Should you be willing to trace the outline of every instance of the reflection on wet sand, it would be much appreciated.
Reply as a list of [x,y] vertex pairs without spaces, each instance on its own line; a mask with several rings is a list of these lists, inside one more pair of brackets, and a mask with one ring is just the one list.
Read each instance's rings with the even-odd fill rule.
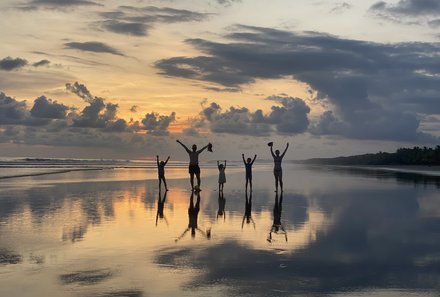
[[157,206],[156,223],[156,227],[159,219],[164,220],[168,227],[168,222],[164,214],[164,209],[165,203],[167,196],[168,191],[165,191],[163,195],[163,197],[161,197],[162,195],[160,188],[159,187],[158,198]]
[[252,222],[254,228],[255,230],[255,223],[252,217],[252,192],[251,190],[249,195],[247,190],[246,192],[245,190],[245,196],[246,194],[245,201],[245,210],[242,222],[242,228],[243,230],[244,223],[249,224]]
[[[76,183],[56,184],[46,187],[0,191],[0,296],[47,296],[48,292],[64,296],[175,296],[184,292],[192,296],[233,296],[352,295],[354,291],[373,295],[376,291],[394,288],[420,296],[439,291],[440,269],[438,258],[440,215],[438,190],[435,186],[417,187],[402,182],[397,175],[382,187],[378,187],[375,173],[368,176],[348,173],[341,175],[305,169],[288,174],[299,178],[285,182],[285,192],[274,195],[271,177],[267,186],[255,176],[253,192],[243,192],[243,184],[231,174],[224,194],[215,191],[217,178],[206,178],[203,192],[188,192],[187,180],[169,180],[170,192],[158,192],[156,181],[137,181]],[[337,187],[321,188],[324,180],[331,180]],[[215,185],[211,191],[207,186],[211,184]],[[311,185],[302,181],[311,179]]]
[[218,196],[218,204],[217,219],[223,217],[224,220],[226,220],[225,205],[226,207],[226,198],[225,200],[223,191],[219,191]]
[[[189,230],[193,239],[196,235],[196,231],[200,233],[204,238],[210,239],[211,237],[211,230],[207,228],[206,232],[199,228],[198,225],[198,216],[200,209],[200,191],[191,191],[191,196],[189,201],[188,212],[188,226],[180,236],[176,239],[175,240],[176,243],[180,240],[186,235]],[[197,197],[196,202],[194,205],[194,195],[198,196]]]
[[272,243],[273,239],[272,235],[284,235],[285,240],[286,242],[288,241],[287,232],[284,227],[281,221],[282,210],[283,196],[283,192],[279,195],[278,196],[278,192],[276,192],[275,197],[275,199],[273,211],[273,223],[267,238],[268,242]]

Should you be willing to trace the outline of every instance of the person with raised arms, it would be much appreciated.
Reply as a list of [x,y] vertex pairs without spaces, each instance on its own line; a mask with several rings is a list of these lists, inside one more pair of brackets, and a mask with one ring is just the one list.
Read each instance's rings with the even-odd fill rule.
[[[204,150],[208,148],[209,149],[207,150],[212,152],[212,144],[210,143],[203,147],[199,150],[197,150],[197,145],[195,144],[192,145],[192,150],[191,150],[184,144],[179,140],[175,140],[187,151],[189,158],[189,166],[188,171],[189,169],[191,187],[193,191],[200,191],[200,186],[201,182],[200,177],[199,156],[199,154],[203,152]],[[195,188],[194,186],[194,175],[195,175],[197,179],[197,184]]]
[[272,155],[274,162],[274,171],[273,171],[275,179],[275,184],[276,192],[278,192],[278,183],[280,186],[282,192],[283,190],[282,169],[281,164],[284,156],[289,146],[289,143],[286,144],[286,148],[280,156],[280,150],[276,150],[274,154],[273,149],[273,142],[269,142],[267,146],[270,146],[271,155]]

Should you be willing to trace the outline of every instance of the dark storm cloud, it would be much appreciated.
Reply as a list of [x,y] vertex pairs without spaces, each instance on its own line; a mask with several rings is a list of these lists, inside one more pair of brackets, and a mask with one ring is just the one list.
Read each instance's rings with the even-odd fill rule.
[[209,14],[171,8],[150,6],[144,7],[120,6],[118,9],[100,13],[100,15],[105,20],[98,22],[98,26],[105,30],[116,33],[138,36],[144,36],[148,35],[148,31],[156,24],[160,23],[165,24],[183,22],[199,22],[207,18]]
[[4,58],[0,60],[0,70],[3,70],[8,71],[17,70],[27,65],[28,63],[28,61],[24,59],[20,58],[14,58],[7,56],[9,57]]
[[[332,133],[362,139],[380,139],[418,141],[433,141],[431,136],[419,133],[419,121],[416,113],[436,114],[440,112],[440,64],[438,54],[440,50],[440,43],[407,43],[385,44],[339,38],[335,36],[313,32],[299,34],[286,31],[263,28],[239,26],[239,31],[226,36],[231,42],[222,43],[199,39],[191,39],[186,41],[206,55],[191,57],[174,57],[157,61],[155,65],[163,75],[180,77],[214,83],[230,88],[238,88],[242,85],[252,83],[257,79],[272,79],[289,77],[307,84],[319,95],[316,99],[328,104],[328,108],[337,122],[337,126],[350,126],[350,133],[331,129]],[[321,126],[320,131],[326,131]]]
[[169,134],[168,129],[170,124],[175,121],[175,116],[176,116],[175,112],[173,112],[168,116],[164,115],[160,115],[156,113],[152,112],[153,113],[147,113],[143,119],[141,121],[144,129],[150,134],[160,136]]
[[389,4],[384,1],[379,1],[372,5],[370,9],[373,11],[382,12],[393,14],[413,16],[434,15],[440,14],[440,2],[437,0],[401,0],[395,4]]
[[66,113],[69,109],[69,107],[47,98],[44,96],[40,96],[39,98],[35,99],[34,104],[30,112],[31,115],[36,118],[59,119],[66,119]]
[[281,106],[272,106],[271,110],[268,114],[264,114],[261,108],[252,113],[248,108],[244,107],[239,108],[231,107],[224,112],[218,103],[213,102],[207,107],[203,108],[201,115],[203,120],[209,123],[209,127],[212,132],[221,133],[227,133],[243,135],[266,136],[274,132],[281,134],[298,134],[306,131],[309,124],[308,114],[311,110],[302,99],[290,97],[276,96],[271,96],[268,100],[277,101]]
[[100,42],[92,41],[88,41],[90,42],[69,42],[64,44],[66,48],[79,50],[84,51],[99,53],[107,53],[121,56],[125,56],[120,51],[104,43]]

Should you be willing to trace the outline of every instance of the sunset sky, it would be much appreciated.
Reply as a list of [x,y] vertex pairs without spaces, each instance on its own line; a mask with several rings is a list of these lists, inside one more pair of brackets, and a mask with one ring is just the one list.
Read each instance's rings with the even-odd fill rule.
[[175,140],[180,139],[189,145],[196,143],[201,146],[211,141],[215,152],[205,159],[239,159],[242,152],[249,155],[256,153],[269,159],[267,141],[275,141],[275,146],[283,148],[290,141],[289,159],[346,155],[380,151],[392,151],[401,146],[431,146],[439,144],[440,123],[440,0],[369,1],[251,0],[132,0],[1,0],[0,8],[0,156],[15,156],[97,158],[147,158],[157,155],[172,155],[174,159],[184,159],[184,152]]

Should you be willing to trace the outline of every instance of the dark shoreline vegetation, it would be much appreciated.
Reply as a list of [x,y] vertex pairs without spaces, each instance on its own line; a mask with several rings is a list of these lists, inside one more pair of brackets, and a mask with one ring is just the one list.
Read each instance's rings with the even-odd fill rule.
[[382,152],[344,157],[326,158],[317,158],[295,161],[295,163],[305,164],[338,165],[416,165],[433,166],[440,165],[440,145],[438,145],[434,148],[422,147],[404,148],[398,148],[395,153]]

